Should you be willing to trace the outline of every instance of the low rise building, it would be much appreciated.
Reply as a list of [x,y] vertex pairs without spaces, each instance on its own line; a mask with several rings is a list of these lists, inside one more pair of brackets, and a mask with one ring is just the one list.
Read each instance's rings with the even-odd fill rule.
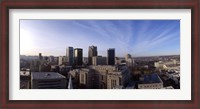
[[144,76],[140,77],[140,80],[138,84],[138,89],[159,89],[163,88],[163,83],[159,76],[155,73],[154,74],[142,75]]
[[31,88],[34,89],[66,89],[66,77],[65,77],[62,75],[56,72],[32,72],[31,75]]
[[92,65],[96,66],[99,65],[106,65],[107,63],[107,58],[106,57],[98,56],[93,56],[92,59]]
[[25,70],[21,70],[20,73],[20,89],[30,89],[30,69],[23,69]]

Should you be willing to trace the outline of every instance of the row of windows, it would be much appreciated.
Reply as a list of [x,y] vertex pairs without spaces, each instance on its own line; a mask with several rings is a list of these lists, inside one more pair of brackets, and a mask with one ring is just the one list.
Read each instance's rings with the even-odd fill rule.
[[144,88],[142,87],[146,88],[159,87],[161,87],[161,83],[160,85],[144,85],[139,87],[142,88]]
[[111,80],[111,87],[112,89],[115,85],[116,87],[116,80]]

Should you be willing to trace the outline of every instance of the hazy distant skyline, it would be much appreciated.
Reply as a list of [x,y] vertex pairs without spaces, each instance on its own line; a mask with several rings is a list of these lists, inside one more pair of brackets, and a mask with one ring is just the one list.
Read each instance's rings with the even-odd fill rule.
[[107,56],[107,49],[111,48],[115,48],[115,52],[117,57],[124,57],[128,53],[134,56],[147,56],[170,55],[175,55],[180,54],[180,20],[20,20],[20,55],[37,55],[41,53],[46,56],[52,55],[57,56],[66,56],[66,49],[69,45],[75,48],[82,48],[84,57],[88,57],[88,47],[93,45],[97,47],[98,55]]

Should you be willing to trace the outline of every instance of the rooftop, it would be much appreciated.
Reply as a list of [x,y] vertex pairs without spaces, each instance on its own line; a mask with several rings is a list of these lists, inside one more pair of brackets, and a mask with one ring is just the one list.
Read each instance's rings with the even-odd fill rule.
[[30,71],[20,71],[20,76],[29,76],[30,75]]
[[33,72],[31,73],[32,79],[59,79],[66,78],[66,77],[56,72]]
[[144,75],[142,78],[143,79],[139,81],[139,84],[145,84],[158,83],[162,82],[162,81],[159,76],[155,73],[153,74]]

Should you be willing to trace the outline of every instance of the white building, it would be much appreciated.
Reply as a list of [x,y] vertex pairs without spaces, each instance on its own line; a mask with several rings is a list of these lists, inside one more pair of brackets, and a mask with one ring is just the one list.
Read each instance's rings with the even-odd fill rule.
[[135,62],[134,63],[134,59],[130,58],[126,60],[126,65],[129,67],[133,67]]
[[134,60],[130,54],[126,54],[125,58],[126,64],[128,67],[133,67],[135,62],[134,61]]
[[66,56],[59,56],[58,59],[58,65],[61,65],[66,63],[67,61]]

